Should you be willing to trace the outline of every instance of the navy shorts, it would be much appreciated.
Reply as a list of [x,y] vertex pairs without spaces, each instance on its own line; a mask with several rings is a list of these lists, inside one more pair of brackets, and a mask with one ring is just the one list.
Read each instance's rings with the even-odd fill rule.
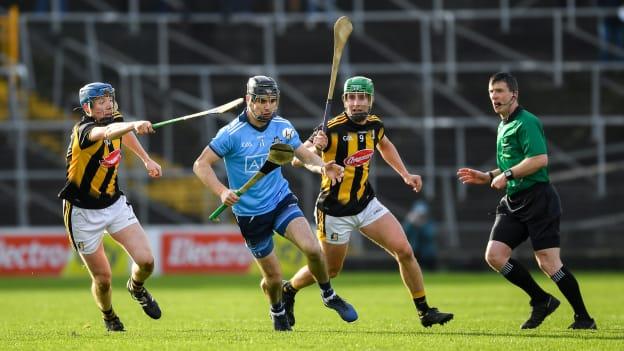
[[530,237],[534,251],[556,247],[560,247],[560,239],[559,230],[561,211],[560,198],[554,187],[549,183],[538,183],[533,186],[510,196],[504,196],[497,207],[496,219],[491,231],[490,240],[503,242],[513,249]]
[[288,224],[297,217],[304,217],[303,213],[299,207],[297,197],[291,193],[278,203],[277,207],[273,210],[264,214],[253,216],[236,216],[236,219],[247,246],[255,258],[261,258],[265,257],[273,251],[274,245],[272,236],[274,232],[284,236]]

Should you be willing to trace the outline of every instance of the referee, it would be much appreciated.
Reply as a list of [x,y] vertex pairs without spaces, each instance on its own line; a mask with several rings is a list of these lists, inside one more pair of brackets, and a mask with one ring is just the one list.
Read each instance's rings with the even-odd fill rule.
[[550,182],[547,168],[548,162],[546,143],[541,120],[518,104],[518,83],[511,74],[500,72],[490,77],[488,90],[493,109],[501,118],[497,133],[497,169],[485,172],[467,168],[460,168],[457,173],[460,181],[465,184],[488,184],[493,188],[499,190],[506,189],[506,194],[501,199],[496,211],[496,218],[492,228],[485,256],[487,263],[495,270],[502,274],[508,281],[524,290],[530,297],[531,314],[528,320],[522,324],[521,329],[532,329],[538,327],[546,317],[555,311],[561,303],[556,298],[542,289],[531,276],[527,269],[511,257],[512,251],[529,237],[531,241],[536,259],[541,270],[555,282],[574,310],[574,321],[568,328],[575,329],[597,329],[596,324],[587,312],[577,281],[573,275],[563,264],[560,258],[560,241],[559,228],[561,212],[559,195]]

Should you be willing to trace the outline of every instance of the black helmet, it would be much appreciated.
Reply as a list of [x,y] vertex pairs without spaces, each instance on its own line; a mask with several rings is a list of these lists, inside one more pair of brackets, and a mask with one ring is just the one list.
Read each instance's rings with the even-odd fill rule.
[[280,93],[278,86],[276,82],[273,78],[265,76],[259,75],[249,78],[247,84],[246,93],[250,95],[254,98],[260,95],[266,95],[271,96],[271,95],[279,97]]

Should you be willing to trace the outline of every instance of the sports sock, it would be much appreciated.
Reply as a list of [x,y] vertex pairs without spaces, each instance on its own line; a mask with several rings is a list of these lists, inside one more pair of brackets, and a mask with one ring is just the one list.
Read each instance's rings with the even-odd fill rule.
[[278,303],[274,304],[271,305],[271,312],[274,313],[278,314],[284,310],[284,305],[282,301],[280,300]]
[[512,258],[510,258],[508,262],[503,266],[500,272],[508,281],[524,290],[531,298],[531,304],[542,302],[547,300],[549,296],[534,280],[526,268],[522,266],[519,262]]
[[287,293],[294,296],[299,290],[294,288],[289,280],[283,286],[283,292]]
[[426,300],[426,296],[420,296],[422,297],[414,298],[413,300],[419,314],[420,316],[428,311],[430,307],[428,305]]
[[136,281],[132,278],[131,279],[131,286],[133,291],[141,291],[143,288],[144,282],[140,282]]
[[115,318],[116,316],[116,315],[111,305],[111,307],[109,310],[105,311],[101,311],[105,320],[111,320]]
[[560,290],[569,302],[573,309],[576,315],[583,319],[589,319],[590,317],[585,307],[578,283],[572,273],[564,266],[560,270],[550,277],[557,285]]
[[325,283],[319,283],[322,293],[322,297],[324,298],[328,298],[334,294],[334,291],[331,285],[330,281],[329,281]]

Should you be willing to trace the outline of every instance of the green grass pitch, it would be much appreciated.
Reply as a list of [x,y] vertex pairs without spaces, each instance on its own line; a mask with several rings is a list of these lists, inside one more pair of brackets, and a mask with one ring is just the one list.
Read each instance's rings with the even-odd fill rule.
[[528,300],[521,291],[493,272],[473,273],[426,273],[425,277],[429,304],[454,313],[456,318],[449,324],[426,329],[420,326],[413,304],[396,273],[346,273],[333,281],[336,291],[357,307],[360,319],[351,325],[343,322],[335,313],[322,305],[317,287],[310,287],[297,294],[296,307],[297,323],[292,333],[274,333],[268,314],[268,305],[259,288],[259,278],[254,276],[196,276],[155,278],[147,283],[163,310],[163,317],[156,321],[149,319],[124,289],[124,276],[114,281],[113,304],[128,331],[124,333],[107,333],[90,294],[88,278],[71,280],[8,278],[0,279],[0,350],[274,350],[555,350],[624,350],[624,273],[576,273],[588,308],[597,321],[599,331],[574,331],[566,329],[572,320],[572,310],[554,284],[535,272],[540,284],[562,301],[561,307],[536,330],[520,330],[519,326],[529,315]]

